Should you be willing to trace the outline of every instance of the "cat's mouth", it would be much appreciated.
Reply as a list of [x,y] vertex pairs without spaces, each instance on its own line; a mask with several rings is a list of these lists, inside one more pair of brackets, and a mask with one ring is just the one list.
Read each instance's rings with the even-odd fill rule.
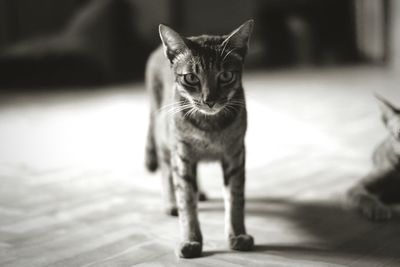
[[218,103],[213,103],[211,106],[210,103],[196,103],[196,106],[199,111],[200,112],[206,115],[214,115],[220,112],[223,108],[223,106],[222,105]]
[[219,102],[209,103],[199,100],[191,99],[190,102],[192,104],[194,113],[195,112],[198,112],[202,114],[210,116],[215,115],[224,110],[225,106],[226,103],[222,102],[222,103],[218,101]]

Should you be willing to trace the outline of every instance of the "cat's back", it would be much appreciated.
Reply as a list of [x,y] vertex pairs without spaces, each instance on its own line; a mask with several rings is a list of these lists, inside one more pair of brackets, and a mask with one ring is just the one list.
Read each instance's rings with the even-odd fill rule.
[[161,45],[153,51],[150,55],[147,61],[145,73],[145,80],[146,88],[151,96],[151,98],[154,104],[154,108],[158,109],[166,103],[168,103],[172,97],[172,90],[164,90],[164,88],[170,88],[173,84],[173,75],[171,70],[169,61],[167,59],[164,54],[163,48]]
[[168,62],[165,57],[164,54],[162,46],[160,45],[151,53],[147,61],[146,72],[150,71],[151,72],[156,71],[162,69],[163,65],[167,64]]
[[[145,73],[147,87],[152,87],[153,87],[171,80],[171,72],[168,59],[167,61],[162,47],[161,45],[155,49],[150,55],[147,61]],[[147,88],[152,89],[154,88]]]

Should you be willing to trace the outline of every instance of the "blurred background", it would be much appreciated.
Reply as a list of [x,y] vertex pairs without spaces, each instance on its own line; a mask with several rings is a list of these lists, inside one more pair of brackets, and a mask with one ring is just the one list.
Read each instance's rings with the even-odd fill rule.
[[[373,93],[377,93],[400,108],[400,0],[89,0],[0,0],[0,266],[134,266],[239,266],[399,266],[400,258],[398,218],[386,224],[374,224],[343,208],[344,193],[372,169],[371,153],[386,134]],[[221,190],[222,174],[218,164],[200,164],[199,169],[200,183],[211,200],[199,203],[199,213],[203,232],[205,257],[188,262],[177,260],[173,252],[179,237],[178,220],[164,215],[161,197],[161,173],[151,174],[144,169],[144,151],[149,113],[149,103],[144,84],[144,66],[149,55],[160,43],[157,26],[164,22],[184,35],[227,34],[251,17],[256,21],[243,76],[249,120],[246,139],[246,219],[248,232],[254,235],[257,247],[252,253],[236,253],[228,250],[223,232],[224,212]]]
[[249,18],[255,18],[256,25],[247,64],[248,68],[276,69],[286,67],[303,67],[338,66],[360,64],[388,65],[393,59],[393,37],[396,26],[394,22],[395,12],[392,7],[394,1],[386,0],[270,0],[266,1],[254,0],[247,1],[233,0],[212,1],[154,0],[147,1],[139,0],[62,0],[58,1],[46,0],[0,0],[0,87],[21,87],[79,85],[101,85],[142,79],[146,59],[149,54],[160,42],[157,30],[158,23],[166,23],[184,35],[215,34],[226,34]]

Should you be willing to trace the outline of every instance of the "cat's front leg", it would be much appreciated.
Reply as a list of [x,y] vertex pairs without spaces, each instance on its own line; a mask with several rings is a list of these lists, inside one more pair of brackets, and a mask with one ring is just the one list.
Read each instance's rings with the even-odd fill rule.
[[191,161],[187,152],[183,149],[175,149],[172,162],[173,177],[175,188],[175,193],[177,202],[182,242],[177,249],[178,256],[184,258],[190,258],[199,257],[202,252],[202,237],[199,224],[197,212],[198,190],[196,182],[196,163]]
[[225,230],[228,237],[231,249],[243,251],[248,251],[254,248],[254,238],[246,233],[244,221],[244,210],[245,198],[244,194],[245,184],[245,150],[243,145],[235,150],[224,156],[222,163],[224,178],[224,192],[225,214]]
[[361,185],[357,185],[349,190],[348,194],[350,203],[350,205],[361,212],[366,217],[371,220],[378,221],[382,221],[390,219],[392,217],[392,213],[391,208],[383,203],[375,196],[369,192]]
[[379,195],[384,196],[385,192],[390,190],[394,185],[391,181],[391,171],[386,171],[382,170],[380,171],[375,171],[371,173],[366,177],[360,181],[348,191],[348,201],[350,206],[360,211],[363,215],[372,220],[377,221],[382,221],[390,219],[392,216],[392,211],[390,207],[385,204],[379,199]]

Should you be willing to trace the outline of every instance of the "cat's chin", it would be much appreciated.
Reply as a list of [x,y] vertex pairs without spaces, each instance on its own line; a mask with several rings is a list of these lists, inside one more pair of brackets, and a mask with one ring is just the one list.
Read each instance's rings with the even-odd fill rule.
[[211,116],[214,115],[215,115],[221,111],[221,109],[209,109],[211,110],[198,109],[200,113]]

